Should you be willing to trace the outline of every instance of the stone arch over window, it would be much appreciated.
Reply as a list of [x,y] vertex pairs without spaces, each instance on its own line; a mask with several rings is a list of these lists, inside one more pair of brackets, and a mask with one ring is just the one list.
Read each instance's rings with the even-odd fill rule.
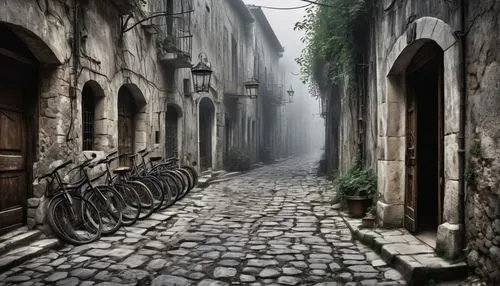
[[453,257],[459,253],[462,246],[460,238],[464,226],[459,223],[458,203],[458,160],[459,104],[461,80],[460,73],[460,52],[459,43],[452,32],[450,26],[441,20],[430,17],[423,17],[416,20],[408,30],[399,37],[386,57],[385,66],[380,67],[387,72],[387,77],[380,79],[380,97],[378,105],[379,120],[378,169],[378,177],[379,199],[377,209],[381,225],[385,227],[402,226],[405,216],[404,209],[405,205],[407,144],[406,131],[408,82],[406,70],[415,57],[423,46],[430,43],[439,47],[442,51],[443,65],[442,72],[443,98],[444,168],[443,172],[444,190],[444,201],[442,213],[442,223],[438,226],[436,247],[444,251],[448,257]]
[[95,81],[91,80],[84,84],[82,91],[82,150],[103,150],[108,146],[106,138],[108,136],[107,123],[104,117],[104,99],[105,95],[103,90],[99,84]]

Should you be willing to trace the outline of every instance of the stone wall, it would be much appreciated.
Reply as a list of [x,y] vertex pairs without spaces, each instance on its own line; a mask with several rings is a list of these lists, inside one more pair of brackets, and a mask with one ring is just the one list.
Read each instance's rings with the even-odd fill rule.
[[475,271],[483,277],[492,285],[498,285],[500,281],[500,96],[500,2],[492,0],[486,1],[468,1],[466,25],[467,85],[467,111],[466,156],[467,164],[466,171],[468,182],[466,201],[467,260],[470,266],[475,267]]

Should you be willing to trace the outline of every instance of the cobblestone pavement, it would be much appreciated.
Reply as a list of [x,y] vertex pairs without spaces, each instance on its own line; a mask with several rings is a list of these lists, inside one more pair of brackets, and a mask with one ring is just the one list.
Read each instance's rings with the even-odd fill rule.
[[235,178],[230,181],[203,189],[196,189],[189,195],[167,211],[140,222],[133,227],[123,228],[112,237],[104,237],[98,242],[76,247],[68,246],[33,259],[0,275],[0,283],[30,285],[203,285],[375,285],[394,285],[405,284],[398,272],[386,266],[379,257],[361,244],[353,241],[350,233],[339,213],[330,206],[332,194],[326,190],[326,181],[314,175],[315,160],[306,160],[291,160],[258,169]]

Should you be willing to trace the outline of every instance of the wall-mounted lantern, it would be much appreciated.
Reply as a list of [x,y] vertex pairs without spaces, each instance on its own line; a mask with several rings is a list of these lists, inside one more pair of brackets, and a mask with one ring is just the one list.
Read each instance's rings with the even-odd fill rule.
[[244,83],[247,95],[250,98],[257,98],[259,90],[259,87],[260,83],[255,79],[253,79]]
[[211,78],[212,72],[211,65],[205,53],[200,53],[198,57],[199,63],[191,69],[193,80],[195,92],[209,92],[210,88]]
[[291,85],[289,90],[287,90],[287,92],[289,96],[289,103],[292,103],[293,101],[293,97],[295,92],[292,87]]

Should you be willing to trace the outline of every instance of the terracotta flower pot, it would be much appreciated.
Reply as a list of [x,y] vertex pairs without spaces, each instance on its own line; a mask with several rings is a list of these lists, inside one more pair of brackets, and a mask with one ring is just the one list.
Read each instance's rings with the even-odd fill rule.
[[376,218],[375,216],[371,214],[367,214],[366,216],[362,218],[362,224],[364,228],[373,228],[375,223]]
[[364,196],[347,196],[345,197],[349,213],[353,218],[362,218],[365,214],[372,203],[372,199],[368,197]]

